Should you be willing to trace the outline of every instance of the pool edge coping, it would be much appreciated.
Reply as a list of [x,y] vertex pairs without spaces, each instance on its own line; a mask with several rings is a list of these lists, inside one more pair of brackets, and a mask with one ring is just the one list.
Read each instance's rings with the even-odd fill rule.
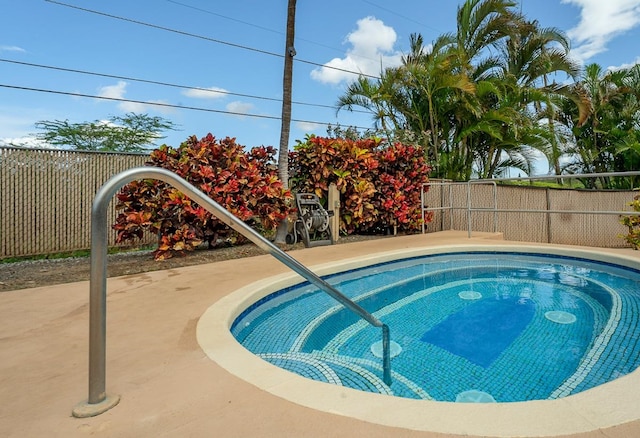
[[[640,419],[640,394],[633,390],[640,384],[640,369],[614,381],[563,399],[493,404],[466,404],[406,399],[375,394],[313,381],[279,368],[257,357],[242,347],[231,334],[229,329],[235,318],[250,305],[271,292],[302,281],[296,273],[284,273],[254,282],[232,292],[213,304],[204,312],[197,325],[197,340],[206,355],[227,371],[245,381],[276,396],[316,410],[346,416],[381,425],[430,432],[485,435],[504,437],[521,436],[548,436],[581,433],[614,426]],[[493,244],[422,245],[418,247],[387,251],[374,255],[347,258],[309,267],[316,273],[323,275],[399,258],[447,252],[490,251],[528,252],[589,258],[595,260],[640,269],[640,261],[634,258],[587,248],[537,244],[533,245],[520,242],[497,242]]]

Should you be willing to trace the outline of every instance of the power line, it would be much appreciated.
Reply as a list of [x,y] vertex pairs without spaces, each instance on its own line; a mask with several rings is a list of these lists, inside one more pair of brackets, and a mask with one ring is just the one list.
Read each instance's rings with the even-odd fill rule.
[[[187,8],[195,10],[203,13],[212,15],[232,21],[262,30],[280,35],[285,35],[285,33],[277,30],[258,25],[257,24],[248,22],[231,17],[211,11],[173,0],[166,0],[167,2]],[[337,52],[343,52],[342,50],[321,43],[298,37],[296,37],[296,41],[302,41],[321,47],[325,48],[330,49]]]
[[251,23],[227,16],[211,11],[183,3],[173,0],[166,0],[167,2],[204,13],[222,18],[242,24],[253,27],[273,33],[283,35],[283,32],[272,29]]
[[[432,30],[442,33],[440,30],[433,27],[420,22],[414,19],[401,14],[393,10],[380,5],[368,0],[360,0],[363,2],[383,10],[413,23]],[[167,0],[170,1],[172,0]]]
[[[158,102],[153,102],[120,98],[103,96],[92,95],[74,92],[69,92],[54,90],[20,86],[5,84],[0,84],[0,88],[5,88],[12,89],[45,93],[71,96],[121,102],[141,104],[151,106],[189,110],[215,113],[238,116],[276,120],[281,120],[281,116],[273,116],[248,113],[244,113],[206,108],[180,105]],[[292,122],[305,123],[320,125],[330,125],[333,123],[296,119],[291,119]],[[356,126],[353,128],[366,130],[371,128]]]
[[[150,84],[190,90],[196,90],[254,99],[278,102],[282,102],[282,99],[231,92],[224,90],[214,90],[202,87],[190,86],[159,81],[135,78],[119,75],[93,72],[84,70],[75,69],[31,63],[2,58],[0,58],[0,62],[4,62],[32,67],[75,73],[109,78]],[[293,104],[323,108],[337,109],[333,106],[329,105],[317,104],[305,102],[293,101]],[[368,113],[365,111],[353,111],[357,112]]]
[[[45,0],[46,2],[106,17],[156,29],[174,33],[181,35],[229,46],[280,58],[284,58],[285,55],[276,53],[239,44],[225,41],[166,27],[128,18],[90,9],[68,4],[54,0]],[[377,76],[369,75],[361,72],[357,72],[302,59],[294,58],[295,63],[296,62],[312,65],[318,67],[325,68],[374,79],[381,79]]]

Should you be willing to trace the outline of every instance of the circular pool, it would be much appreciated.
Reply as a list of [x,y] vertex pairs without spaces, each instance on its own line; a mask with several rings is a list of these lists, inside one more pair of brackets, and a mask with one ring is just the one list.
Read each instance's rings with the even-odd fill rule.
[[307,378],[367,391],[410,398],[458,402],[506,402],[553,399],[581,392],[628,374],[640,365],[640,297],[638,293],[639,271],[580,258],[505,252],[456,252],[397,260],[328,276],[326,281],[390,327],[393,384],[387,386],[382,379],[381,332],[315,287],[306,283],[274,292],[248,307],[232,322],[231,333],[244,347],[266,361]]
[[[635,261],[565,249],[543,248],[521,249],[473,246],[456,248],[425,248],[405,253],[395,252],[314,268],[334,286],[390,327],[393,383],[389,386],[382,381],[380,330],[369,326],[328,296],[290,274],[279,276],[237,292],[208,310],[199,324],[199,340],[208,355],[233,373],[247,375],[247,349],[256,356],[250,366],[266,362],[283,370],[268,366],[257,367],[280,379],[284,369],[306,379],[293,379],[301,392],[337,394],[327,383],[338,386],[341,395],[365,391],[380,404],[383,398],[424,404],[432,411],[434,405],[469,407],[478,403],[497,406],[527,405],[558,402],[562,398],[597,395],[601,388],[612,385],[634,371],[640,365],[639,314],[638,271]],[[224,366],[228,358],[221,358],[213,345],[203,341],[206,320],[223,317],[225,330],[245,346],[236,352],[245,358],[243,365]]]

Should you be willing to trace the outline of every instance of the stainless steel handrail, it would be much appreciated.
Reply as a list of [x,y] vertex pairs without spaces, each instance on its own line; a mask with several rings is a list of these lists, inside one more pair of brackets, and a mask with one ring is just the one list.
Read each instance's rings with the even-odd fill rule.
[[351,300],[296,260],[277,247],[181,177],[165,169],[149,167],[128,169],[112,177],[103,185],[94,198],[91,216],[90,308],[89,357],[89,391],[88,400],[77,405],[73,412],[75,417],[86,417],[98,415],[115,406],[119,400],[119,396],[107,396],[105,390],[106,360],[106,283],[107,261],[107,208],[114,195],[127,183],[140,179],[156,179],[171,184],[214,215],[224,223],[247,238],[308,281],[331,296],[370,324],[382,329],[383,357],[383,380],[387,385],[391,385],[390,333],[388,326]]

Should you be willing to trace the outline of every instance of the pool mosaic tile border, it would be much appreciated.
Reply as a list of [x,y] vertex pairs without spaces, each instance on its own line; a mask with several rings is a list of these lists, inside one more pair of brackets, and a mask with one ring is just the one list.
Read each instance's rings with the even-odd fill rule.
[[604,284],[591,279],[588,280],[597,284],[609,292],[613,299],[613,305],[610,313],[610,317],[604,329],[596,339],[593,346],[585,356],[581,362],[580,366],[572,376],[567,379],[567,381],[551,394],[549,398],[557,398],[566,396],[578,387],[597,365],[600,358],[606,347],[609,343],[620,321],[621,313],[621,299],[619,295],[616,291]]

